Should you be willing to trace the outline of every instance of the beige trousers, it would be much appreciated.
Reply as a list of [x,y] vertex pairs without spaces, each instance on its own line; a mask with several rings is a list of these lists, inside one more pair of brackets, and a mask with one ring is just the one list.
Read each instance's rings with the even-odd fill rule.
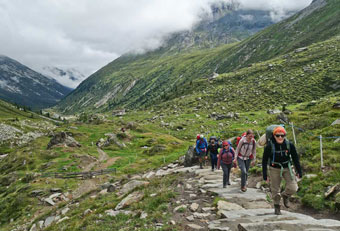
[[281,169],[277,168],[269,167],[270,185],[272,196],[273,202],[274,200],[274,205],[278,205],[280,204],[281,196],[282,195],[289,197],[295,193],[297,192],[298,187],[294,171],[293,170],[294,178],[292,181],[290,173],[288,168],[284,168],[282,175],[286,183],[286,185],[285,189],[281,194],[280,191],[280,186],[282,178],[280,176]]

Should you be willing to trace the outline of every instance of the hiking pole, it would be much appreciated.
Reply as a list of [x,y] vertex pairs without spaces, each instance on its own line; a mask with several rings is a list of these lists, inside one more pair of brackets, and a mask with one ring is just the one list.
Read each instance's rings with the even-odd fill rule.
[[294,126],[293,122],[291,122],[292,127],[292,131],[294,140],[295,147],[297,145],[295,133]]
[[325,168],[324,167],[323,162],[323,156],[322,141],[322,135],[320,135],[320,151],[321,165],[321,169]]

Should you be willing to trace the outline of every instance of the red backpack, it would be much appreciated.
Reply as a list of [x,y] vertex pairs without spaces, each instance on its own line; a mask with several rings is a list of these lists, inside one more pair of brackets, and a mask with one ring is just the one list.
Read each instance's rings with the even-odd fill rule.
[[243,136],[244,138],[246,136],[246,132],[245,131],[242,135],[242,136],[237,137],[236,143],[236,147],[237,147],[239,143]]

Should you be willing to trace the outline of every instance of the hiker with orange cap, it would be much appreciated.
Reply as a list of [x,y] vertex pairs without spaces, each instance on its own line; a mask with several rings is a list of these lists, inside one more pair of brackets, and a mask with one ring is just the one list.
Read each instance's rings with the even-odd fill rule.
[[[265,148],[262,161],[263,175],[263,179],[269,183],[270,178],[270,186],[273,200],[274,204],[274,213],[277,215],[281,215],[280,206],[280,201],[282,196],[284,206],[288,208],[289,206],[289,200],[290,196],[297,192],[298,187],[295,175],[292,166],[292,161],[298,176],[300,179],[302,177],[302,173],[298,155],[295,146],[291,142],[286,139],[286,130],[281,126],[277,126],[272,133],[272,137],[268,138],[268,142]],[[286,184],[285,190],[281,193],[280,186],[282,178],[285,180]],[[269,177],[268,179],[267,172],[267,163],[269,166]]]
[[226,188],[227,183],[229,186],[230,184],[230,171],[233,166],[233,161],[235,157],[235,152],[233,148],[230,145],[228,141],[223,141],[222,144],[222,148],[218,156],[217,165],[217,169],[220,169],[220,165],[222,167],[223,173],[223,188]]
[[247,182],[249,167],[250,169],[250,164],[254,165],[255,164],[256,154],[256,142],[254,138],[254,132],[250,129],[248,129],[245,136],[242,137],[239,142],[236,150],[237,162],[239,167],[241,171],[241,190],[242,192],[246,192],[247,190],[246,186]]

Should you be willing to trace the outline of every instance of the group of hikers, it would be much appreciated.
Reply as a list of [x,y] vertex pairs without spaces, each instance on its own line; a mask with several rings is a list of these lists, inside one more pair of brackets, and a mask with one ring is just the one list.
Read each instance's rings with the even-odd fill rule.
[[[302,178],[302,173],[298,155],[295,147],[286,137],[286,131],[283,126],[273,125],[266,128],[265,140],[262,144],[266,144],[263,155],[262,162],[262,166],[263,180],[269,183],[270,178],[270,187],[274,204],[274,213],[281,216],[280,205],[281,197],[285,207],[289,209],[289,198],[297,191],[298,187],[296,177]],[[247,192],[247,182],[249,167],[255,165],[256,155],[256,142],[253,131],[250,129],[237,138],[236,145],[236,151],[232,146],[231,141],[224,141],[220,142],[218,138],[214,136],[210,137],[209,143],[202,134],[197,134],[196,149],[196,154],[199,160],[200,168],[203,168],[203,163],[210,153],[211,166],[212,170],[223,168],[223,189],[230,185],[230,173],[232,168],[238,166],[241,171],[241,183],[240,188],[242,192]],[[285,190],[281,193],[280,186],[283,178],[286,183]],[[267,173],[268,166],[269,164],[269,177]],[[293,164],[295,168],[295,172],[292,166]]]

